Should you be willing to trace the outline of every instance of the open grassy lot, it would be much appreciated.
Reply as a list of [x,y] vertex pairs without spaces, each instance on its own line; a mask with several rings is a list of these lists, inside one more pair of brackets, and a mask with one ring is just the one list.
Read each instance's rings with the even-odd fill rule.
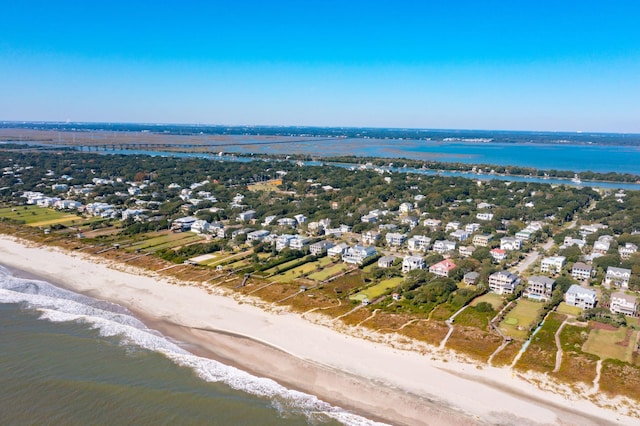
[[316,261],[307,263],[303,265],[297,267],[287,272],[294,272],[292,273],[298,277],[310,273],[331,263],[331,258],[325,257]]
[[596,355],[603,359],[615,359],[631,363],[634,343],[637,335],[637,331],[625,327],[621,327],[615,330],[599,329],[595,328],[591,330],[588,338],[583,347],[583,351],[589,353]]
[[472,327],[478,328],[482,330],[487,330],[488,325],[490,320],[495,316],[497,312],[495,310],[487,312],[481,312],[476,310],[475,306],[469,306],[463,311],[454,319],[454,323],[461,326]]
[[324,281],[332,276],[337,275],[338,273],[346,271],[349,267],[345,264],[341,262],[337,264],[327,268],[315,273],[309,275],[308,278],[317,281]]
[[350,296],[350,299],[355,300],[361,301],[366,298],[370,300],[377,298],[383,294],[387,291],[396,287],[402,283],[403,279],[402,277],[395,277],[390,279],[382,281],[380,283],[361,291],[354,295]]
[[566,317],[564,314],[552,313],[547,318],[541,328],[532,339],[527,349],[522,356],[516,366],[518,368],[524,370],[531,370],[541,372],[550,372],[554,370],[555,366],[557,347],[555,341],[555,334]]
[[297,258],[292,260],[291,260],[263,271],[265,275],[269,275],[276,274],[281,270],[286,269],[294,265],[296,265],[302,262],[303,262],[303,258]]
[[590,330],[588,327],[583,327],[567,324],[563,329],[560,335],[560,339],[563,352],[563,358],[561,366],[556,376],[562,380],[569,383],[581,382],[591,386],[596,375],[596,365],[599,358],[595,355],[586,353],[582,351],[582,347],[588,338]]
[[578,307],[572,306],[567,305],[566,302],[561,302],[557,308],[556,312],[563,314],[574,316],[578,316],[582,311],[582,309]]
[[125,249],[130,251],[139,250],[137,249],[143,250],[153,248],[167,244],[169,244],[189,238],[196,235],[192,233],[165,233],[159,234],[155,232],[148,234],[149,238],[145,238],[130,246]]
[[487,293],[474,299],[470,304],[471,306],[475,306],[479,303],[484,302],[490,303],[493,307],[493,309],[497,311],[501,309],[504,301],[504,297],[494,293]]
[[57,224],[71,224],[71,222],[75,222],[79,223],[85,220],[82,217],[72,214],[65,213],[52,209],[35,206],[22,206],[20,207],[10,207],[0,209],[0,217],[15,220],[24,221],[26,225],[35,227],[40,226],[45,226]]
[[508,336],[518,339],[524,339],[528,336],[530,327],[537,316],[539,311],[543,307],[542,303],[529,300],[520,299],[517,302],[516,306],[509,312],[504,320],[500,323],[499,327],[502,333]]

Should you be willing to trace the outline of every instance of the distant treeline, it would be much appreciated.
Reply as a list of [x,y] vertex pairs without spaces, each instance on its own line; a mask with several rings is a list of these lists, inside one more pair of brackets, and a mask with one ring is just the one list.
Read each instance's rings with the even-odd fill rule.
[[606,133],[550,132],[488,130],[459,130],[375,128],[327,127],[276,126],[241,126],[195,125],[115,123],[65,123],[43,122],[0,122],[0,128],[65,131],[79,131],[83,132],[98,131],[146,132],[181,135],[197,135],[201,134],[218,135],[243,135],[333,137],[388,139],[398,139],[445,140],[473,142],[526,143],[578,144],[621,145],[640,145],[640,134]]

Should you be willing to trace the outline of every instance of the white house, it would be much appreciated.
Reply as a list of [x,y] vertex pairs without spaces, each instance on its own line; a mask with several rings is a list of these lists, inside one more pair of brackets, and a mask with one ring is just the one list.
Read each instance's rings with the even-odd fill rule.
[[598,240],[594,242],[592,253],[597,254],[606,255],[610,248],[610,241],[607,239],[598,239]]
[[407,240],[408,245],[408,249],[413,252],[424,252],[428,250],[431,240],[432,239],[423,235],[415,235]]
[[500,295],[505,294],[510,294],[514,292],[516,287],[520,281],[516,275],[511,273],[507,271],[500,271],[494,273],[489,276],[489,288],[494,292]]
[[262,240],[269,235],[270,235],[270,232],[266,230],[257,230],[251,232],[247,234],[247,242],[251,243],[256,241],[260,241]]
[[561,272],[567,258],[563,256],[553,256],[551,257],[546,257],[542,259],[540,269],[542,273],[547,273],[558,274]]
[[586,241],[582,239],[573,238],[569,236],[566,236],[563,242],[563,245],[559,248],[564,249],[570,247],[574,245],[578,246],[579,249],[582,250],[586,244]]
[[379,232],[373,231],[369,230],[371,231],[366,231],[362,236],[362,243],[366,245],[374,245],[381,238],[381,234]]
[[298,223],[296,219],[292,218],[282,218],[277,220],[277,225],[279,226],[295,228],[297,224]]
[[432,229],[433,230],[439,228],[441,225],[441,220],[429,218],[429,219],[424,220],[423,224],[424,226]]
[[376,248],[371,246],[363,247],[365,246],[356,245],[356,246],[348,248],[342,256],[342,260],[346,263],[353,264],[361,264],[369,257],[373,256],[377,254]]
[[635,296],[624,294],[626,293],[618,292],[611,295],[610,307],[610,311],[615,314],[623,314],[629,316],[636,316],[638,308],[637,298]]
[[328,256],[333,257],[342,256],[346,251],[349,247],[346,243],[340,243],[327,249],[327,252]]
[[255,216],[255,211],[253,210],[247,210],[249,211],[239,213],[237,217],[237,220],[240,221],[247,221],[253,219]]
[[456,248],[456,242],[451,241],[447,240],[438,240],[434,242],[433,247],[433,251],[434,251],[440,254],[445,254],[454,251]]
[[581,280],[586,280],[592,277],[592,267],[582,262],[576,262],[573,266],[571,275],[574,279]]
[[551,298],[552,293],[555,282],[556,281],[548,277],[540,276],[531,276],[528,280],[527,287],[524,292],[524,296],[528,298],[545,301]]
[[311,239],[307,237],[299,236],[301,235],[296,235],[294,238],[289,241],[289,247],[294,250],[301,250],[307,245],[310,243]]
[[398,247],[400,246],[405,242],[407,235],[393,232],[388,232],[385,237],[386,239],[387,245],[392,246]]
[[445,227],[445,232],[450,231],[455,231],[459,229],[461,225],[460,222],[456,221],[451,221],[453,222],[448,222]]
[[625,260],[630,258],[632,255],[638,251],[638,246],[632,243],[627,242],[624,246],[619,247],[619,252],[621,259]]
[[500,239],[500,248],[501,250],[510,251],[520,250],[521,248],[521,240],[513,237],[504,237]]
[[459,229],[449,234],[452,238],[457,240],[459,241],[463,241],[467,240],[470,236],[470,234],[466,231],[462,229]]
[[315,256],[319,256],[325,253],[327,253],[328,249],[332,248],[334,245],[334,243],[327,240],[323,240],[310,245],[310,253]]
[[402,202],[399,207],[399,211],[402,213],[408,213],[413,210],[413,206],[412,204],[407,202]]
[[190,231],[193,232],[200,234],[209,232],[210,226],[210,224],[205,220],[197,220],[192,223],[190,227]]
[[589,309],[594,308],[597,302],[596,293],[595,291],[590,289],[584,288],[575,284],[570,287],[565,296],[566,303],[571,306],[575,306],[584,309]]
[[471,234],[478,231],[480,228],[480,224],[476,223],[471,223],[466,225],[465,226],[464,230],[470,234]]
[[420,269],[424,269],[426,266],[425,260],[419,256],[404,256],[402,264],[402,272],[405,273],[413,270]]
[[290,234],[281,234],[283,235],[279,235],[276,239],[276,249],[277,251],[281,251],[288,247],[289,247],[290,242],[295,238],[295,236]]
[[623,268],[613,267],[609,266],[607,269],[606,275],[603,284],[608,288],[610,288],[612,284],[624,288],[628,288],[630,278],[631,274],[631,270]]
[[494,216],[494,214],[490,213],[486,213],[482,212],[484,213],[478,213],[476,214],[476,218],[479,220],[488,221],[492,220]]
[[386,268],[391,267],[396,258],[396,256],[390,255],[388,256],[384,256],[379,258],[378,261],[378,267],[382,268]]
[[82,206],[83,205],[79,202],[74,200],[59,200],[54,203],[54,208],[62,210],[75,210]]
[[301,224],[306,223],[307,219],[307,218],[305,215],[301,214],[296,214],[298,215],[294,215],[294,218],[298,224]]
[[190,230],[192,225],[198,220],[194,217],[188,216],[189,217],[185,217],[179,218],[174,220],[171,225],[171,229],[174,231],[188,231]]

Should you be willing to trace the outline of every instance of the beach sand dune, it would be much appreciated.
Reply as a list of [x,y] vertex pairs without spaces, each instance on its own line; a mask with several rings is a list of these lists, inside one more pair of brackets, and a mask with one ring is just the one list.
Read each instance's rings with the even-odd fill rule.
[[285,386],[315,395],[326,401],[373,419],[393,424],[428,425],[491,424],[565,424],[570,425],[637,424],[639,420],[623,416],[575,396],[571,398],[542,390],[506,370],[462,362],[454,354],[416,345],[420,350],[404,350],[379,341],[372,335],[365,339],[342,333],[280,309],[268,312],[252,304],[250,299],[239,299],[237,295],[211,294],[195,286],[179,286],[151,273],[97,261],[87,255],[21,242],[12,237],[0,236],[0,264],[29,272],[68,289],[125,306],[152,328],[181,342],[183,347],[198,355],[209,357],[258,375],[272,378]]

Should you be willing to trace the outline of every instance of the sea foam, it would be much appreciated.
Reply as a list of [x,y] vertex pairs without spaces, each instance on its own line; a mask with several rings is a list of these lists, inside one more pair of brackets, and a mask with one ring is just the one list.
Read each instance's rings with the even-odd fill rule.
[[191,368],[199,378],[208,382],[221,382],[236,390],[243,391],[255,396],[268,399],[273,407],[284,416],[291,414],[304,414],[311,424],[321,423],[331,419],[350,426],[382,425],[338,407],[330,405],[313,395],[286,388],[271,379],[258,377],[241,370],[210,359],[194,355],[169,340],[156,331],[149,329],[125,308],[116,304],[99,300],[57,287],[45,281],[18,278],[14,276],[5,268],[0,265],[0,303],[21,304],[26,308],[40,313],[40,319],[52,322],[78,322],[83,323],[96,330],[104,337],[116,337],[122,345],[139,347],[162,354],[180,366]]

